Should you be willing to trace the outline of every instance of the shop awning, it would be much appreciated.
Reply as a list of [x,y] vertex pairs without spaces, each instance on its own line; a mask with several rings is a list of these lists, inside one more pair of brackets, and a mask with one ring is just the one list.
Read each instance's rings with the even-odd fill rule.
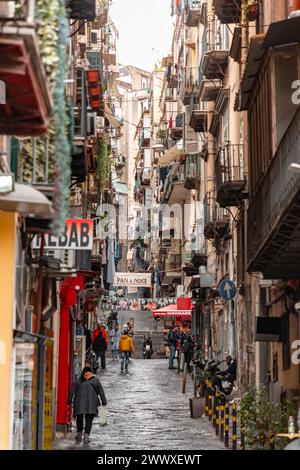
[[159,161],[159,165],[162,166],[166,166],[173,162],[178,160],[178,159],[184,152],[183,144],[183,140],[180,140],[177,144],[170,149],[167,150],[161,157]]
[[263,44],[264,49],[283,45],[294,44],[300,43],[300,18],[298,15],[297,17],[286,19],[285,20],[272,23],[270,25]]
[[152,311],[153,317],[183,317],[188,320],[191,320],[192,316],[192,309],[182,310],[178,310],[177,305],[178,304],[173,304],[175,305],[170,305],[165,307],[161,309],[155,310]]
[[247,110],[250,104],[252,94],[253,90],[253,86],[258,75],[261,63],[265,52],[263,48],[263,44],[265,39],[265,35],[263,33],[252,38],[250,43],[247,63],[243,77],[241,85],[241,101],[239,111]]
[[105,103],[105,116],[108,120],[113,128],[120,128],[121,126],[120,122],[117,119],[113,114],[112,110],[109,107],[107,103]]
[[8,194],[4,195],[0,195],[0,210],[12,212],[18,212],[24,214],[31,214],[36,216],[48,218],[52,216],[52,205],[45,195],[31,186],[22,184],[15,183],[15,190]]

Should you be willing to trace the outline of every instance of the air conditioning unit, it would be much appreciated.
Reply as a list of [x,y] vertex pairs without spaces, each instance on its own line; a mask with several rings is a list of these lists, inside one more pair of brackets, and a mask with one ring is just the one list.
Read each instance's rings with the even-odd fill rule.
[[97,136],[97,113],[95,112],[91,112],[87,114],[87,134],[90,136]]
[[99,117],[97,117],[97,129],[103,129],[105,126],[105,118],[101,116]]

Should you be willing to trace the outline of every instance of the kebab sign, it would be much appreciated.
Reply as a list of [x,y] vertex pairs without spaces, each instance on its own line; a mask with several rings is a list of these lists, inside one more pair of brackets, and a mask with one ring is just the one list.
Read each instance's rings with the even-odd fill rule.
[[[65,228],[61,235],[57,237],[50,234],[45,234],[45,249],[58,250],[92,250],[93,246],[93,221],[89,219],[67,219],[66,221]],[[39,249],[41,245],[41,236],[36,236],[33,243],[33,248]]]

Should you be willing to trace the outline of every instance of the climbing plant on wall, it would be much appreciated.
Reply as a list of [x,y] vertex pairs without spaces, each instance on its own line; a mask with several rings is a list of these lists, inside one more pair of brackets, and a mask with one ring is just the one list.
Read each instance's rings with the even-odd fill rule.
[[101,138],[103,139],[98,140],[97,147],[97,176],[100,189],[100,191],[102,191],[104,186],[105,181],[107,180],[109,176],[110,162],[110,151],[108,141],[106,137]]
[[[38,40],[41,57],[48,78],[53,100],[53,112],[50,127],[46,136],[36,139],[35,144],[31,138],[23,141],[21,153],[23,178],[25,182],[31,183],[33,175],[33,156],[35,148],[35,178],[36,182],[47,182],[55,185],[53,228],[56,234],[63,228],[65,219],[68,215],[70,175],[70,158],[71,146],[69,136],[69,128],[68,107],[65,95],[65,82],[67,62],[67,52],[69,29],[64,0],[37,0],[35,14],[38,26]],[[45,153],[48,148],[48,179],[45,181]]]

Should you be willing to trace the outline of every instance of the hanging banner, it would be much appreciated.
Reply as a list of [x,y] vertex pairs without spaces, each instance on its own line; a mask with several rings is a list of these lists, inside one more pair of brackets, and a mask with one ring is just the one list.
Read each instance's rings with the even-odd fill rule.
[[[45,240],[45,249],[56,250],[93,250],[93,220],[89,219],[67,219],[64,232],[58,237],[48,234],[44,234]],[[39,235],[34,238],[33,243],[33,249],[39,249],[41,245],[41,236]]]
[[114,279],[114,286],[119,286],[140,287],[151,287],[151,282],[152,274],[150,273],[116,273]]

